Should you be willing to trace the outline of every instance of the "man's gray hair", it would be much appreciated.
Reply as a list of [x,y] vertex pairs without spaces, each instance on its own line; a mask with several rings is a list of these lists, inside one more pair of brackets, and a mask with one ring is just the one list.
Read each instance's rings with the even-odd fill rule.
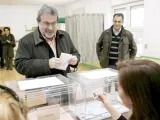
[[37,22],[40,22],[41,20],[41,15],[46,14],[54,15],[57,16],[57,21],[58,19],[58,10],[54,7],[47,5],[43,5],[40,9],[37,16]]

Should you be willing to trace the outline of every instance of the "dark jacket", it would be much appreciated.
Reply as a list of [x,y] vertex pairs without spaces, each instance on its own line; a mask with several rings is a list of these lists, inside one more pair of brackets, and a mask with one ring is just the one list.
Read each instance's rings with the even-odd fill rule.
[[[6,57],[14,57],[14,48],[16,44],[15,43],[15,39],[13,35],[14,34],[9,34],[8,36],[4,35],[2,37],[3,51],[3,56]],[[10,42],[9,44],[7,41],[8,39]]]
[[[37,28],[34,32],[30,33],[22,38],[19,42],[19,44],[16,55],[15,62],[15,67],[18,72],[24,75],[26,75],[27,78],[33,78],[41,76],[59,74],[66,75],[67,72],[70,72],[70,68],[69,65],[66,71],[55,69],[50,69],[49,64],[49,59],[55,56],[53,52],[46,41],[42,36],[40,33],[39,29]],[[74,46],[70,38],[69,34],[64,31],[58,30],[56,34],[56,43],[57,57],[59,57],[62,52],[64,53],[68,53],[74,55],[76,55],[79,60],[80,60],[80,55],[76,48]],[[71,67],[77,67],[77,65],[73,66]]]
[[127,120],[122,114],[118,120]]
[[[121,38],[119,42],[118,55],[118,60],[121,60],[134,59],[136,55],[137,51],[137,47],[135,41],[134,41],[132,33],[127,30],[123,28],[122,31]],[[96,44],[96,50],[99,61],[102,68],[104,68],[108,67],[109,58],[109,54],[112,40],[112,27],[108,29],[104,31],[103,31],[97,43]]]
[[2,35],[0,35],[0,57],[3,57],[3,52],[2,39]]

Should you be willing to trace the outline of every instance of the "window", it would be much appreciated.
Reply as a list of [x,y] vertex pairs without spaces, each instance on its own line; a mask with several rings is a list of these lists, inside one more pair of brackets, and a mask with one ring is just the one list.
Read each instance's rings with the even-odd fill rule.
[[131,10],[130,9],[131,13],[129,14],[131,14],[130,19],[131,17],[131,22],[130,20],[131,24],[131,27],[135,27],[142,28],[144,24],[144,6],[142,5],[138,5],[140,6],[134,6],[130,8]]
[[124,22],[123,26],[126,26],[127,25],[126,12],[126,8],[120,8],[118,9],[114,9],[114,13],[122,13],[124,16]]

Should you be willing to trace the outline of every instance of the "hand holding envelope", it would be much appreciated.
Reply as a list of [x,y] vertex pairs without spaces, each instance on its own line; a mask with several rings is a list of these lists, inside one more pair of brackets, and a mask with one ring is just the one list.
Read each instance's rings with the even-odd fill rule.
[[78,60],[76,56],[71,56],[73,57],[69,60],[69,64],[72,65],[76,65],[78,61]]
[[60,58],[52,57],[54,58],[50,58],[49,61],[49,66],[52,70],[54,68],[57,69],[60,65],[61,63]]
[[71,54],[63,53],[61,53],[60,57],[61,63],[59,67],[58,68],[58,69],[65,70],[66,70],[69,64],[72,65],[73,65],[77,64],[77,60],[78,60],[76,56],[72,56]]
[[69,64],[72,65],[76,65],[78,60],[76,56],[72,56],[71,54],[63,53],[61,53],[60,58],[56,58],[54,57],[49,60],[49,65],[51,69],[56,68],[54,69],[66,70]]

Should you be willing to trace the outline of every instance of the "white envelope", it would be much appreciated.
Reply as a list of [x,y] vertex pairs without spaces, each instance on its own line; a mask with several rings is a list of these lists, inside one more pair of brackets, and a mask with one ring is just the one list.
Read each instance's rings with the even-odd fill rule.
[[58,67],[58,69],[65,70],[66,70],[68,66],[68,62],[74,57],[70,54],[65,53],[61,53],[60,58],[61,63]]

